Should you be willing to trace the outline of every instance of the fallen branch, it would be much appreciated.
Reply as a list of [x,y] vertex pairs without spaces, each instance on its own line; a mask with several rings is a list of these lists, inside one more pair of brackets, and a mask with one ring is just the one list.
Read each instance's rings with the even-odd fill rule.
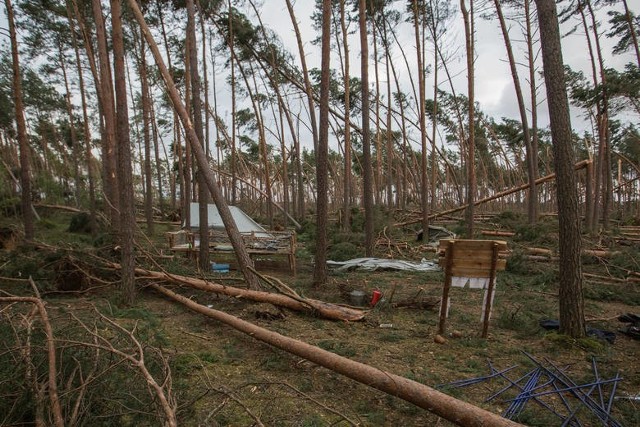
[[[352,426],[356,427],[360,425],[360,424],[352,420],[345,415],[334,409],[328,406],[306,393],[305,393],[292,385],[286,382],[261,382],[257,383],[249,383],[244,386],[253,385],[280,385],[286,387],[290,389],[304,398],[312,402],[327,411],[342,418],[346,422]],[[338,423],[334,423],[333,425]]]
[[[330,303],[298,296],[297,298],[290,295],[278,294],[247,289],[242,289],[219,284],[200,279],[162,272],[152,271],[136,267],[135,274],[146,279],[167,281],[201,290],[254,301],[267,303],[297,311],[305,312],[312,311],[322,317],[333,320],[354,321],[362,320],[366,314],[365,311],[353,309]],[[107,263],[110,267],[120,269],[119,264],[113,263]]]
[[285,351],[298,356],[369,386],[412,403],[454,423],[461,426],[485,427],[489,425],[497,427],[504,426],[519,426],[519,424],[483,409],[447,395],[420,383],[338,355],[314,346],[265,329],[226,313],[203,306],[187,298],[156,284],[150,284],[149,287],[197,312],[226,324],[252,337]]
[[605,276],[588,273],[583,273],[583,277],[586,278],[599,279],[602,281],[612,283],[626,283],[627,281],[626,279],[614,278],[616,277],[610,276]]
[[42,300],[38,297],[0,296],[0,303],[13,303],[20,302],[33,304],[37,309],[39,315],[43,323],[47,343],[48,363],[48,381],[49,397],[54,419],[54,423],[56,427],[64,427],[64,421],[58,394],[58,389],[56,379],[57,375],[56,360],[56,351],[51,324],[49,320],[47,311]]
[[143,376],[150,390],[157,399],[160,407],[165,417],[165,425],[168,427],[177,427],[176,408],[176,403],[172,395],[171,388],[171,379],[168,363],[162,354],[158,351],[162,360],[163,368],[165,375],[164,381],[160,383],[155,379],[147,367],[145,361],[145,348],[148,352],[149,347],[142,344],[135,336],[135,332],[137,328],[137,322],[131,331],[125,328],[96,310],[96,312],[101,320],[114,328],[115,331],[121,333],[129,339],[133,345],[134,351],[125,351],[114,347],[111,341],[98,333],[98,328],[94,325],[93,329],[88,326],[72,313],[72,317],[94,338],[94,343],[83,342],[68,340],[69,343],[99,350],[104,350],[125,360]]

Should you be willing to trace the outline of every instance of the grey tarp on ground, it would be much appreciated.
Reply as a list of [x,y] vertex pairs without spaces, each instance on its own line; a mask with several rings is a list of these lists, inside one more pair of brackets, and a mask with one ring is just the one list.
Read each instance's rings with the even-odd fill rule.
[[372,258],[358,258],[342,262],[327,260],[327,266],[337,271],[344,271],[357,269],[369,271],[379,270],[392,270],[415,271],[438,271],[440,268],[436,262],[430,261],[424,259],[420,262],[390,259]]
[[[229,206],[232,216],[240,233],[249,233],[254,232],[257,237],[273,237],[268,232],[248,215],[239,208],[235,206]],[[215,204],[208,204],[208,222],[209,228],[224,230],[225,228],[217,208]],[[190,203],[190,225],[192,229],[199,228],[199,203]]]

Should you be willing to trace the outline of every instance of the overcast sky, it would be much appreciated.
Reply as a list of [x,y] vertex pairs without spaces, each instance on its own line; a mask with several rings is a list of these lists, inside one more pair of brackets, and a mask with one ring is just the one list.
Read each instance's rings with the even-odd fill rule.
[[[517,102],[508,63],[507,63],[504,43],[497,20],[488,21],[477,17],[476,22],[476,36],[475,87],[476,99],[484,112],[498,120],[503,116],[519,120]],[[447,37],[458,53],[450,60],[449,65],[456,91],[461,94],[467,94],[467,85],[466,58],[464,48],[464,26],[457,1],[452,1],[457,13],[450,25]],[[271,0],[263,2],[262,15],[263,22],[279,34],[285,45],[298,58],[298,49],[284,0]],[[310,17],[314,6],[314,1],[297,0],[295,8],[307,54],[307,60],[310,67],[319,67],[320,47],[313,45],[309,42],[317,36]],[[590,69],[588,53],[584,32],[579,31],[563,38],[563,57],[565,64],[576,70],[583,70],[590,79]],[[606,56],[605,66],[621,70],[627,62],[636,60],[630,54],[613,56],[610,52],[617,41],[602,36],[601,43]],[[413,60],[415,43],[412,27],[404,25],[404,30],[399,35],[406,52]],[[510,36],[514,44],[514,53],[524,62],[523,52],[524,44],[516,42],[523,39],[518,26],[511,22]],[[540,93],[539,122],[541,127],[548,126],[548,116],[544,93],[543,79],[539,76]],[[356,35],[350,45],[352,51],[351,74],[359,77],[359,40]],[[406,68],[400,55],[397,51],[394,59],[401,77],[406,83],[406,91],[409,87]],[[589,125],[580,116],[581,112],[573,111],[572,126],[578,130],[589,129]],[[427,78],[427,98],[432,98],[433,79],[431,75]],[[640,1],[628,1],[630,7],[636,15],[640,12]],[[526,84],[528,72],[525,68],[519,70],[521,84]],[[441,88],[449,91],[449,83],[444,81],[444,73],[440,72]],[[599,13],[599,17],[608,28],[608,17],[603,13]],[[335,54],[332,58],[332,67],[339,68],[339,63]],[[529,90],[524,88],[526,102],[530,102]],[[563,34],[567,32],[573,22],[561,28]],[[384,64],[381,64],[380,72],[384,75]],[[371,68],[371,83],[374,76]]]
[[[505,52],[504,43],[496,20],[488,21],[477,17],[476,22],[476,40],[475,83],[476,99],[482,111],[498,120],[503,116],[519,120],[516,98]],[[448,28],[448,51],[451,57],[448,64],[457,93],[467,95],[466,62],[464,50],[464,30],[458,2],[452,1],[456,14]],[[296,40],[284,0],[264,0],[260,14],[264,23],[279,35],[284,45],[295,56],[296,66],[300,64]],[[320,67],[320,47],[310,43],[318,34],[312,24],[311,17],[315,2],[311,0],[297,0],[294,5],[307,56],[309,68]],[[584,34],[579,31],[563,38],[563,54],[565,63],[575,70],[583,70],[590,79],[589,59]],[[230,117],[230,90],[225,81],[226,73],[222,69],[216,72],[219,112],[222,117]],[[622,70],[625,63],[635,60],[630,54],[614,56],[609,53],[616,41],[602,36],[601,41],[606,56],[606,66]],[[411,25],[403,24],[398,36],[409,58],[414,76],[416,69],[414,59],[415,41]],[[351,74],[358,78],[360,73],[360,44],[357,34],[352,37],[350,45],[351,53]],[[394,59],[404,92],[410,93],[408,73],[399,52],[395,48]],[[548,117],[542,79],[539,75],[539,127],[548,126]],[[522,39],[519,27],[511,22],[511,37],[515,44],[514,51],[523,63],[523,44],[514,41]],[[590,125],[581,117],[583,113],[574,109],[572,113],[572,125],[577,131],[590,130]],[[433,83],[432,74],[427,77],[427,99],[432,97]],[[629,1],[629,5],[636,14],[640,13],[640,1]],[[441,88],[449,92],[449,83],[444,80],[444,73],[440,72]],[[519,71],[522,84],[526,84],[527,70],[522,67]],[[340,65],[336,54],[332,52],[332,67],[338,69]],[[0,28],[7,28],[6,17],[3,12],[0,16]],[[380,63],[380,80],[386,80],[384,63]],[[600,12],[599,17],[608,28],[608,17]],[[370,63],[370,82],[374,81],[373,63]],[[8,42],[8,38],[0,32],[0,39],[3,44]],[[524,93],[529,103],[529,91],[525,87]],[[252,11],[247,9],[243,11],[251,17]],[[567,25],[562,28],[563,34],[569,29]],[[311,138],[303,138],[308,144]],[[173,31],[182,31],[176,27]]]

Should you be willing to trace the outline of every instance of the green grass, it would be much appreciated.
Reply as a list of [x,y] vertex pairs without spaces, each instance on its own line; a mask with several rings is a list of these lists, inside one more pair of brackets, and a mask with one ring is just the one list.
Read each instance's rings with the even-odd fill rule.
[[333,340],[323,340],[319,342],[318,341],[317,346],[325,350],[330,351],[341,356],[348,357],[354,357],[357,353],[356,349],[352,347],[345,343]]

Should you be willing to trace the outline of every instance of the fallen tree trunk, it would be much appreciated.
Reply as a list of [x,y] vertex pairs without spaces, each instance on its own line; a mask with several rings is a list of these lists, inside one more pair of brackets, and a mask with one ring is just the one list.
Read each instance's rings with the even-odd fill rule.
[[554,252],[550,249],[544,248],[530,247],[526,247],[525,250],[528,253],[534,255],[539,255],[543,256],[552,257]]
[[[356,321],[363,319],[366,312],[322,301],[280,294],[231,287],[206,281],[206,280],[194,278],[162,272],[153,271],[140,268],[135,268],[135,274],[148,279],[164,280],[178,284],[184,285],[201,290],[254,301],[268,303],[293,310],[311,312],[325,318],[333,320]],[[109,265],[114,268],[120,268],[119,264],[111,263]]]
[[[527,183],[516,187],[500,192],[488,197],[475,201],[474,206],[482,204],[514,193],[528,189],[531,185]],[[429,219],[433,219],[453,213],[465,210],[469,206],[466,204],[448,210],[429,215]],[[534,184],[538,185],[556,178],[556,174],[555,173],[536,179]],[[587,166],[592,161],[587,159],[579,162],[574,165],[574,169],[577,170],[581,169]],[[394,226],[404,226],[418,223],[422,221],[422,219],[413,220],[394,224]]]
[[88,213],[90,212],[84,210],[69,206],[52,204],[37,203],[33,203],[33,207],[38,207],[52,209],[62,210],[75,213]]
[[292,354],[298,356],[371,387],[405,400],[431,412],[460,426],[484,427],[489,426],[519,426],[519,424],[463,401],[454,398],[420,383],[338,355],[301,341],[290,338],[240,319],[234,316],[201,305],[187,298],[177,294],[157,284],[150,284],[149,287],[197,312],[224,323],[252,337]]
[[609,258],[613,256],[618,255],[618,252],[606,250],[590,249],[583,249],[582,252],[583,255],[596,257],[601,258]]
[[482,230],[481,229],[480,234],[490,236],[495,236],[510,237],[515,236],[516,232],[506,231],[502,231],[486,230]]

